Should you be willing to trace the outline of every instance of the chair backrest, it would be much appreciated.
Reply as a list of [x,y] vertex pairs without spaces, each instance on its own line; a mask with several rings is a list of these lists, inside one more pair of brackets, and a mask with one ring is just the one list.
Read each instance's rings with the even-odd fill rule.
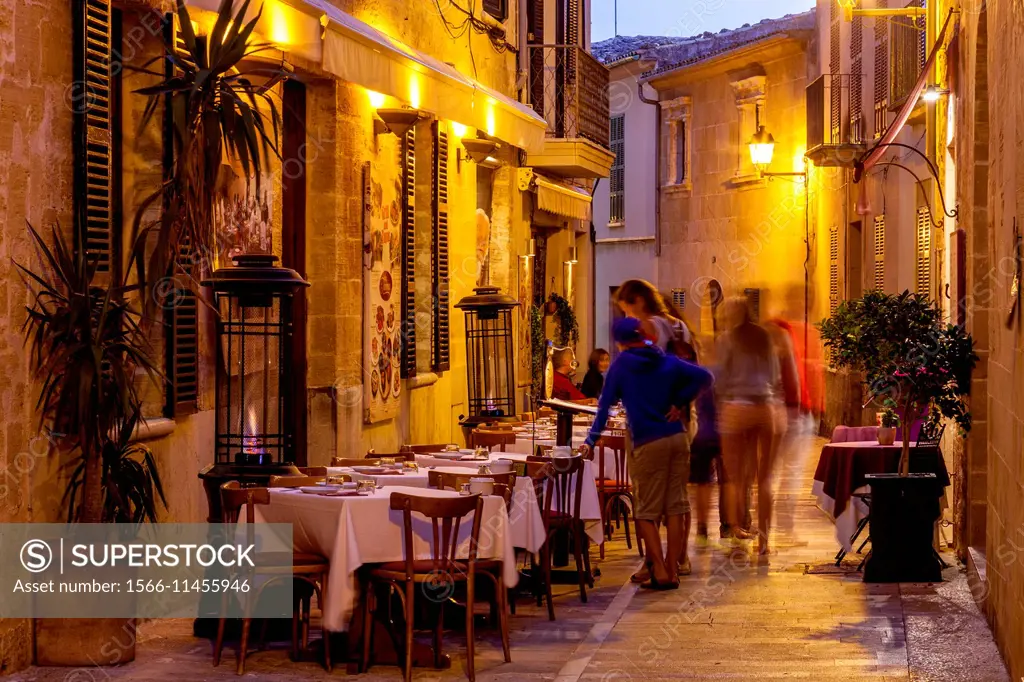
[[597,479],[599,491],[604,489],[606,482],[624,483],[628,481],[625,436],[605,435],[601,437],[597,444],[596,451],[597,455],[598,475]]
[[462,484],[469,483],[474,478],[488,478],[498,484],[514,487],[515,479],[515,473],[511,472],[503,473],[479,474],[467,468],[464,473],[430,470],[428,472],[428,482],[431,488],[460,490]]
[[555,413],[554,409],[547,407],[541,407],[537,413],[537,418],[543,418],[554,417]]
[[837,425],[833,431],[831,439],[831,443],[868,441],[877,440],[878,432],[878,426],[861,426],[857,427],[842,425]]
[[940,445],[946,427],[945,423],[924,422],[921,427],[918,434],[916,442],[917,446]]
[[321,467],[297,467],[300,473],[307,476],[319,476],[323,477],[327,476],[327,466]]
[[366,459],[333,457],[331,463],[331,467],[342,467],[365,466],[374,466],[379,464],[379,459]]
[[403,512],[404,552],[407,579],[411,579],[414,573],[415,549],[413,542],[413,528],[412,513],[416,512],[426,517],[431,524],[432,536],[431,560],[433,564],[433,570],[448,570],[455,560],[461,523],[464,517],[473,512],[473,517],[468,556],[469,572],[473,571],[477,556],[483,508],[483,498],[479,495],[444,497],[428,497],[395,492],[390,496],[390,509]]
[[[313,486],[326,480],[326,476],[275,476],[270,477],[268,485],[269,488],[295,488]],[[346,480],[350,480],[350,476],[342,476]]]
[[520,421],[524,422],[532,422],[535,420],[536,416],[534,412],[527,412],[519,415]]
[[237,481],[229,481],[221,485],[220,490],[223,514],[222,523],[232,524],[237,523],[242,506],[246,506],[246,522],[252,525],[255,521],[255,505],[270,503],[269,490],[265,487],[244,487]]
[[411,452],[414,454],[422,454],[444,452],[449,444],[424,444],[406,445],[402,446],[403,452]]
[[474,447],[484,447],[490,450],[494,447],[499,447],[500,451],[504,452],[507,445],[515,444],[516,440],[516,435],[511,430],[505,431],[486,430],[477,428],[472,431],[472,440]]
[[527,470],[534,483],[534,488],[545,525],[548,528],[554,511],[565,514],[571,513],[574,520],[580,521],[584,460],[582,456],[577,455],[569,457],[541,458],[527,457]]
[[496,482],[494,486],[494,494],[502,498],[505,503],[507,513],[511,514],[512,509],[514,486]]
[[395,453],[379,453],[372,449],[367,452],[365,459],[373,459],[378,461],[382,458],[391,458],[397,461],[415,461],[415,452],[405,450]]

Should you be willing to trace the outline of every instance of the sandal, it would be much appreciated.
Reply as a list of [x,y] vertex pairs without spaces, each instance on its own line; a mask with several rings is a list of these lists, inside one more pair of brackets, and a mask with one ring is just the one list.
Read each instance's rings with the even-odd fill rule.
[[646,567],[639,570],[631,575],[630,580],[633,583],[639,584],[647,582],[651,577],[649,569],[648,570]]
[[652,573],[649,581],[641,584],[640,588],[656,591],[667,591],[679,589],[679,581],[664,583],[658,581]]

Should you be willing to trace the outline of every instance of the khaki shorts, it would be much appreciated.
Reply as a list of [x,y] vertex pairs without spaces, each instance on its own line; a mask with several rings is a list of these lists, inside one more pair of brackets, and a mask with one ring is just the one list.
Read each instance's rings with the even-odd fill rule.
[[634,495],[634,517],[639,520],[658,521],[661,517],[684,514],[690,511],[687,489],[690,461],[689,440],[684,432],[676,435],[650,442],[638,447],[634,446],[628,453],[629,474],[632,482]]

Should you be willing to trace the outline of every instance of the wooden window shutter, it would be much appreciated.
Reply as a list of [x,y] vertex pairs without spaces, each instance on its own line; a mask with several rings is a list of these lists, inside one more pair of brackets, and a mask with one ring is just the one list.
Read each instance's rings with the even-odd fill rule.
[[[873,86],[875,120],[874,131],[874,138],[879,138],[883,133],[887,123],[889,69],[889,29],[887,20],[883,17],[876,17],[874,21],[874,63]],[[877,7],[884,8],[888,5],[887,0],[876,0]]]
[[[841,70],[841,46],[840,42],[841,30],[841,14],[837,3],[831,3],[829,57],[829,69],[833,76],[840,74]],[[842,103],[842,88],[832,87],[830,91],[830,122],[832,134],[832,139],[840,139]]]
[[[166,300],[164,308],[165,342],[165,371],[167,378],[165,413],[168,417],[181,416],[198,410],[199,393],[199,302],[192,283],[202,275],[199,271],[200,257],[194,252],[190,240],[184,239],[179,245],[172,268],[170,280],[175,285]],[[163,124],[163,170],[166,179],[172,174],[175,162],[174,153],[173,124],[169,107],[165,105]],[[176,19],[172,20],[168,17],[164,30],[172,32],[177,51],[181,55],[185,50],[184,45],[176,28]],[[166,63],[167,77],[173,76],[172,66]]]
[[886,234],[885,219],[885,214],[874,216],[874,255],[873,276],[874,288],[879,291],[884,291],[885,279],[885,238]]
[[432,295],[434,307],[434,337],[432,347],[432,367],[434,371],[444,371],[450,369],[450,318],[448,204],[448,165],[449,155],[448,134],[436,120],[433,124],[434,142],[433,208],[433,262]]
[[74,207],[76,230],[84,230],[85,252],[96,263],[97,273],[110,275],[118,262],[114,201],[119,192],[115,190],[115,164],[118,160],[114,148],[115,93],[111,70],[114,14],[109,0],[74,0],[73,7],[74,98],[71,103],[73,107]]
[[403,285],[401,306],[403,346],[401,365],[401,377],[406,378],[414,377],[416,373],[416,307],[415,303],[416,283],[415,273],[416,267],[416,223],[415,218],[416,170],[416,126],[411,126],[403,137],[401,146],[402,218],[403,239],[402,244],[402,267]]
[[830,311],[835,312],[839,302],[839,232],[837,224],[830,227],[829,244],[829,291]]
[[750,311],[752,321],[755,323],[760,323],[760,288],[745,288],[743,292],[744,296],[747,300]]
[[930,212],[927,207],[919,207],[917,211],[916,230],[916,292],[920,295],[931,296],[932,272],[932,225]]
[[609,220],[613,223],[620,223],[624,221],[624,164],[625,160],[624,121],[624,114],[610,118],[610,150],[615,156],[611,169],[609,183],[609,199],[610,203]]

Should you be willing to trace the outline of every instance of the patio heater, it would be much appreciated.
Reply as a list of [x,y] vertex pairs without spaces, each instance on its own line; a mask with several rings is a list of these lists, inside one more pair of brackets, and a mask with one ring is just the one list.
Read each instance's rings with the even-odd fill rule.
[[474,294],[464,297],[454,306],[465,312],[468,397],[468,416],[463,417],[462,422],[468,440],[469,432],[479,424],[496,421],[512,420],[516,417],[514,375],[512,310],[520,304],[507,294],[500,293],[497,287],[477,287]]
[[276,266],[277,256],[266,254],[246,254],[233,257],[234,267],[220,268],[201,285],[211,288],[218,316],[216,327],[216,349],[215,463],[199,474],[207,491],[211,522],[220,522],[219,486],[226,480],[237,480],[258,485],[266,484],[272,474],[295,473],[296,450],[294,409],[301,396],[294,396],[288,378],[294,371],[291,347],[294,301],[309,284],[293,270]]

